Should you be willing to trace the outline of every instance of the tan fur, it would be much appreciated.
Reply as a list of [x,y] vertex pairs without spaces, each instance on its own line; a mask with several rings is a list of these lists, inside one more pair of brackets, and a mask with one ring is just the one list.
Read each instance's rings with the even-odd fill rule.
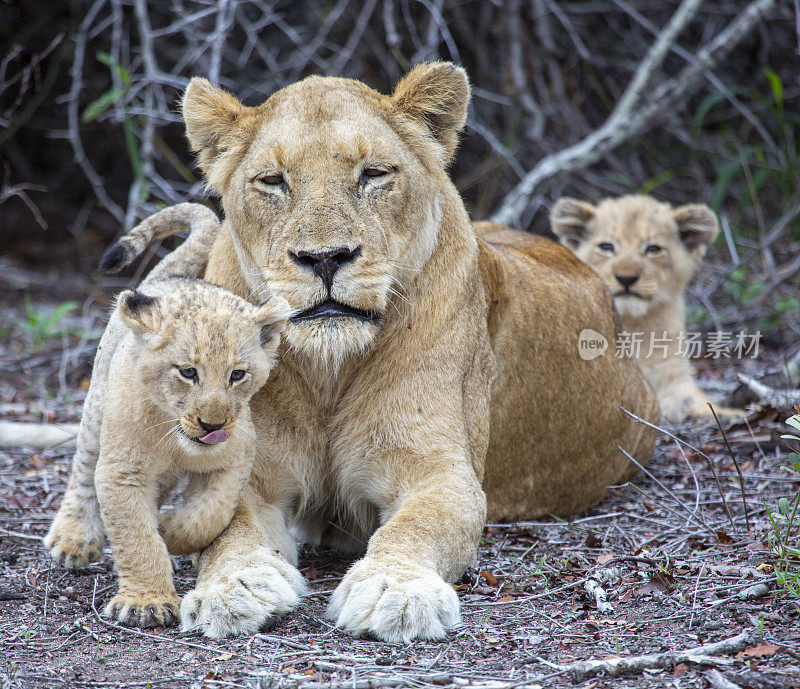
[[491,226],[479,239],[445,170],[466,117],[469,88],[464,72],[448,63],[418,66],[404,78],[390,97],[352,80],[312,77],[282,89],[260,106],[248,109],[204,80],[192,80],[182,103],[189,139],[210,184],[221,194],[227,217],[211,255],[205,278],[252,300],[276,293],[300,313],[330,298],[322,279],[297,256],[338,249],[350,255],[331,279],[330,297],[376,316],[363,320],[350,316],[289,322],[270,384],[252,398],[252,414],[259,441],[249,490],[244,492],[229,527],[200,555],[197,585],[181,602],[182,625],[214,637],[252,632],[295,605],[303,586],[291,532],[312,543],[327,542],[362,553],[332,596],[328,614],[340,628],[390,641],[440,638],[460,617],[453,582],[474,559],[485,519],[534,517],[549,512],[567,514],[590,507],[633,472],[618,443],[644,463],[650,458],[655,436],[619,411],[621,405],[653,422],[658,419],[657,401],[633,362],[611,357],[588,362],[578,357],[578,334],[585,327],[616,336],[610,298],[593,272],[555,243]]
[[[718,231],[716,216],[706,205],[693,204],[675,208],[643,194],[605,199],[596,206],[569,198],[559,199],[551,212],[551,228],[560,241],[597,272],[611,292],[622,321],[622,330],[641,337],[641,345],[635,358],[657,395],[666,421],[677,422],[692,417],[711,416],[707,397],[696,384],[690,362],[681,353],[681,347],[685,348],[685,289]],[[714,406],[718,414],[728,416],[742,414],[740,410]],[[635,294],[626,294],[622,279],[635,279],[628,289]]]
[[[178,599],[173,586],[168,552],[188,554],[204,548],[227,527],[252,468],[256,441],[248,404],[252,394],[264,384],[271,369],[281,330],[290,311],[279,297],[262,306],[254,306],[218,287],[183,279],[148,283],[145,301],[140,292],[122,292],[116,311],[128,329],[111,358],[101,426],[99,459],[94,475],[102,521],[110,542],[119,578],[119,590],[106,607],[105,614],[124,623],[148,627],[177,622]],[[158,518],[160,497],[184,473],[192,475],[183,504]],[[209,446],[192,439],[204,437],[211,427],[219,427],[229,435],[226,441]],[[241,380],[232,379],[232,371],[245,372]],[[195,372],[190,378],[183,371]]]
[[[99,344],[92,373],[92,382],[85,401],[77,441],[77,451],[73,458],[70,480],[58,512],[44,540],[53,557],[69,568],[85,568],[90,562],[100,558],[105,540],[97,502],[94,479],[99,450],[100,432],[111,358],[128,330],[121,322],[118,315],[113,314]],[[142,282],[143,286],[175,276],[196,277],[204,272],[212,244],[218,236],[219,221],[211,210],[201,205],[186,203],[164,209],[141,223],[111,248],[104,257],[117,256],[109,270],[116,271],[128,263],[155,238],[190,229],[190,235],[182,245],[163,259]]]

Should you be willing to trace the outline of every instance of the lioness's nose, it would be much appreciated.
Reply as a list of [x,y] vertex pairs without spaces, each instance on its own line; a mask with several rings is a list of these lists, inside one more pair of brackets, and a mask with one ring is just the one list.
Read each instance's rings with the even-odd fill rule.
[[628,289],[639,280],[639,275],[615,275],[615,279],[626,289]]
[[291,258],[301,266],[311,269],[324,283],[328,292],[330,292],[335,274],[340,267],[355,260],[361,253],[361,246],[352,249],[344,246],[317,252],[302,250],[290,253]]
[[205,422],[198,417],[197,420],[199,426],[205,431],[209,433],[221,429],[225,425],[225,421],[218,424],[214,424]]

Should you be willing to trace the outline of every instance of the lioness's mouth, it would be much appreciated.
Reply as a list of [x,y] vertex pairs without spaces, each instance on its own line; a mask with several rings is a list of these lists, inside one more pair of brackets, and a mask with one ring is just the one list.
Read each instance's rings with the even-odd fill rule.
[[294,323],[318,318],[333,317],[350,317],[366,322],[370,322],[378,320],[380,315],[375,312],[360,309],[336,301],[332,299],[329,299],[290,317],[290,321]]
[[640,293],[629,290],[624,290],[613,294],[614,298],[625,297],[634,297],[643,300],[646,298]]

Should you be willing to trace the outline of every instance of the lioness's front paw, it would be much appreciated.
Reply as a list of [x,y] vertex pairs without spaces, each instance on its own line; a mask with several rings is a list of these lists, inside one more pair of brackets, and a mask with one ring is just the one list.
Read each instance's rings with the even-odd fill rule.
[[123,625],[149,628],[175,625],[179,619],[180,598],[174,593],[157,596],[147,595],[133,595],[120,593],[112,598],[105,608],[104,615],[111,619],[115,619]]
[[418,566],[384,564],[365,558],[351,567],[333,594],[327,614],[336,624],[357,636],[372,635],[381,640],[392,642],[407,642],[413,639],[437,640],[446,637],[446,629],[461,621],[458,598],[453,588],[442,580],[432,569]]
[[181,605],[181,627],[183,631],[200,630],[207,636],[213,638],[255,633],[266,625],[295,607],[306,590],[305,580],[298,570],[265,548],[248,558],[252,563],[238,568],[230,562],[227,570],[207,573],[205,580],[185,596]]
[[90,563],[101,559],[104,543],[103,534],[97,530],[87,530],[81,521],[60,518],[58,515],[44,539],[44,543],[50,550],[51,557],[70,569],[82,569],[87,567]]

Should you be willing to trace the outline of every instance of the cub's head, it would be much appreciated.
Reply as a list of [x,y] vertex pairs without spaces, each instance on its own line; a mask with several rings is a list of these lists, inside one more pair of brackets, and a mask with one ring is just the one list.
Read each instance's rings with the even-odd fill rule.
[[706,205],[694,204],[674,208],[642,194],[602,200],[597,206],[570,198],[560,198],[551,211],[550,220],[552,230],[559,240],[599,274],[613,295],[617,309],[622,317],[641,318],[663,306],[683,297],[687,285],[708,247],[719,231],[715,214]]
[[237,432],[237,421],[249,417],[249,399],[266,381],[273,366],[280,335],[291,312],[284,300],[275,297],[260,305],[253,305],[218,287],[202,282],[186,280],[167,294],[151,296],[139,291],[124,291],[119,296],[117,306],[121,319],[135,334],[134,355],[137,371],[152,402],[177,423],[173,426],[163,425],[162,435],[170,431],[183,449],[194,452],[209,451]]
[[346,357],[364,351],[381,328],[402,310],[407,291],[434,251],[442,218],[439,199],[442,187],[450,184],[445,169],[456,148],[458,134],[465,122],[470,90],[464,70],[447,63],[418,65],[400,82],[391,96],[383,95],[355,80],[313,76],[276,92],[260,106],[248,107],[200,77],[191,80],[182,104],[189,139],[209,184],[220,193],[242,274],[255,295],[280,294],[297,313],[286,327],[285,342],[294,350],[335,369]]

